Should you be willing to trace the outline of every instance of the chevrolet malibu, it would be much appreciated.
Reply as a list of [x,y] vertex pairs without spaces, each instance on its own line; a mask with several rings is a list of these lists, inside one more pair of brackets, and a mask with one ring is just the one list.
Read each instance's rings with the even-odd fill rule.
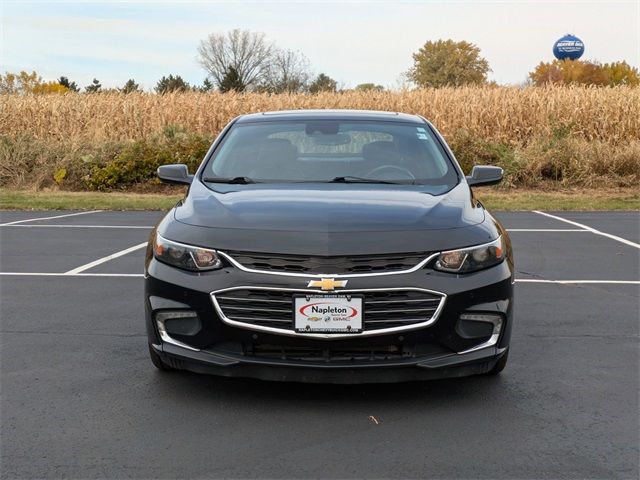
[[476,166],[466,178],[443,138],[428,121],[417,115],[370,111],[302,110],[252,114],[236,118],[219,134],[194,175],[183,164],[160,166],[157,176],[167,183],[188,185],[187,195],[153,228],[146,257],[145,274],[146,324],[150,357],[156,368],[283,381],[344,383],[393,382],[499,373],[506,366],[513,318],[514,267],[510,239],[503,226],[476,200],[471,187],[498,183],[503,178],[500,167]]

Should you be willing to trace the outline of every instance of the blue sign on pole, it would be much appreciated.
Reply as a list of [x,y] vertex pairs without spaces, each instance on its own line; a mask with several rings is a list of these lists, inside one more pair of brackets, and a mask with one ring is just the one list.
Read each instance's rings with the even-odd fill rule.
[[577,60],[584,54],[584,43],[578,38],[570,34],[567,34],[555,42],[553,49],[553,53],[556,58],[560,60]]

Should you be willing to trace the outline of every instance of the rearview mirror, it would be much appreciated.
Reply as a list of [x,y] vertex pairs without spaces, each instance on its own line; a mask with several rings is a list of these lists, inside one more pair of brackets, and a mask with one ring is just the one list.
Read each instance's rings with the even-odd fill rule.
[[466,177],[467,182],[469,186],[487,186],[499,183],[503,177],[503,169],[495,166],[474,166],[471,171],[471,175]]
[[190,185],[193,179],[193,175],[189,175],[188,168],[185,164],[171,164],[169,165],[162,165],[157,170],[157,175],[161,181],[170,184],[179,184]]

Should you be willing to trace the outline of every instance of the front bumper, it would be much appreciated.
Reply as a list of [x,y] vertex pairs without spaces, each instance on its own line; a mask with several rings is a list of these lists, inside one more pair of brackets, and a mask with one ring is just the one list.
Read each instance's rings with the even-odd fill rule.
[[[458,276],[424,269],[406,274],[349,278],[349,289],[366,290],[398,288],[418,288],[444,293],[446,299],[434,322],[420,328],[389,332],[372,336],[353,334],[347,338],[321,339],[300,335],[285,335],[227,324],[222,320],[212,301],[211,292],[248,285],[279,289],[305,289],[310,278],[245,272],[233,267],[205,273],[192,273],[179,270],[150,259],[147,265],[145,288],[146,321],[149,342],[165,363],[175,368],[227,376],[249,377],[270,380],[335,383],[393,382],[463,376],[489,372],[509,346],[513,311],[513,272],[509,262],[472,274]],[[502,319],[502,328],[496,341],[489,342],[489,338],[471,338],[463,336],[457,326],[461,314],[470,313],[498,313]],[[198,315],[199,327],[190,332],[174,333],[159,332],[154,317],[157,312],[183,309],[194,311]]]
[[369,383],[390,383],[460,377],[486,373],[491,370],[500,358],[506,353],[504,349],[491,348],[462,355],[452,354],[418,360],[408,360],[400,362],[372,362],[368,365],[328,364],[311,365],[274,359],[268,360],[257,360],[252,358],[207,351],[187,351],[169,343],[161,346],[152,345],[163,361],[173,368],[187,370],[197,373],[212,374],[221,376],[253,378],[272,381],[348,384]]

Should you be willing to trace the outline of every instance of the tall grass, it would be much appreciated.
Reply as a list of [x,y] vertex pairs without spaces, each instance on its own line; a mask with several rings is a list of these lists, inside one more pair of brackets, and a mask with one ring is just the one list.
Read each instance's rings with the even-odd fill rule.
[[[71,188],[102,188],[95,178],[101,178],[105,168],[118,169],[132,162],[128,156],[160,148],[148,154],[166,161],[176,148],[189,148],[185,155],[192,164],[196,155],[235,115],[281,109],[338,108],[338,109],[370,109],[420,114],[429,119],[443,134],[466,169],[473,164],[493,162],[506,167],[511,185],[526,184],[530,186],[543,179],[568,184],[596,185],[604,179],[613,185],[630,185],[637,182],[640,174],[640,88],[532,87],[437,88],[402,92],[345,92],[346,93],[292,94],[179,93],[166,95],[116,93],[91,94],[0,96],[0,184],[26,186],[33,182],[31,172],[39,172],[35,187],[54,182]],[[127,186],[112,175],[108,188]],[[135,183],[145,182],[145,175],[124,175]],[[173,128],[192,139],[176,141]],[[126,153],[132,142],[138,142],[131,152]],[[153,162],[144,168],[152,172]],[[183,153],[174,152],[178,161]]]

